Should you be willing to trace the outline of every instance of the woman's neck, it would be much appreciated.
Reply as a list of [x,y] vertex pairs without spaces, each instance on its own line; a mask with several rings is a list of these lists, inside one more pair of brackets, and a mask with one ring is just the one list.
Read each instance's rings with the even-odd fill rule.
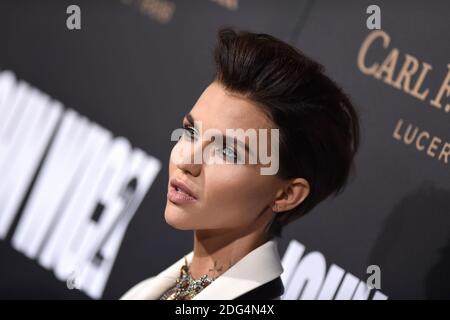
[[242,234],[242,230],[238,233],[234,230],[194,230],[194,237],[193,255],[190,268],[191,276],[196,279],[206,274],[210,277],[218,277],[226,271],[233,265],[253,250],[263,244],[269,239],[266,233],[257,230]]

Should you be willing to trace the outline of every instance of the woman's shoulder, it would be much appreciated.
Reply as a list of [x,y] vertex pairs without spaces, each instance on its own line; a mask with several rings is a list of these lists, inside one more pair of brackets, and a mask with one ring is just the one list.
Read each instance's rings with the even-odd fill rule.
[[283,294],[285,289],[282,281],[280,276],[276,278],[243,294],[234,300],[280,300]]
[[152,276],[139,282],[132,287],[120,297],[120,300],[128,300],[139,299],[140,293],[155,277],[156,276]]

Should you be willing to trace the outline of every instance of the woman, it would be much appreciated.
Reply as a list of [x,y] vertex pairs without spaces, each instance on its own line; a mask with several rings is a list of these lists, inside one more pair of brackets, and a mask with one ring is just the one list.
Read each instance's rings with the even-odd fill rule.
[[[280,299],[284,291],[280,276],[283,270],[277,248],[276,238],[281,236],[282,228],[310,211],[319,203],[332,194],[337,195],[347,183],[359,144],[359,130],[358,115],[347,95],[324,73],[323,66],[307,57],[299,50],[269,35],[235,31],[225,27],[218,32],[218,42],[214,51],[216,70],[214,79],[201,95],[192,109],[183,119],[183,135],[172,150],[169,167],[168,195],[165,212],[165,222],[178,229],[193,230],[193,250],[162,272],[137,284],[124,295],[121,299]],[[226,130],[239,128],[244,130],[265,129],[279,132],[279,140],[273,134],[266,142],[259,134],[255,145],[234,137],[232,144],[204,138],[203,132],[212,129],[224,134]],[[273,151],[279,166],[275,174],[262,174],[261,169],[273,165],[259,160],[255,163],[238,163],[237,159],[249,159],[251,154],[258,153],[254,146]],[[214,160],[222,157],[228,161],[192,161],[199,150]],[[214,154],[205,151],[209,145],[214,145]]]

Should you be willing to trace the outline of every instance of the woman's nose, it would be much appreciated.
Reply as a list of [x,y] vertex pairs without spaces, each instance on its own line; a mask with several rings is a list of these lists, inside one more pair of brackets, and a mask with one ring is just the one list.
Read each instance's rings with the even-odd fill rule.
[[193,176],[199,176],[201,172],[202,165],[201,164],[189,163],[181,163],[176,166],[181,170],[189,173]]
[[205,143],[198,141],[195,143],[181,143],[180,147],[177,151],[178,153],[176,156],[178,161],[176,161],[177,168],[186,172],[189,172],[191,175],[196,176],[200,175],[202,169],[203,163],[203,150]]

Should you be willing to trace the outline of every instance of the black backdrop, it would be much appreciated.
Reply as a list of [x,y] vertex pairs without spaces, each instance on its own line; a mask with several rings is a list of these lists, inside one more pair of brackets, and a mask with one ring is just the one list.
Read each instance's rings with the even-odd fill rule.
[[[351,298],[358,282],[367,278],[367,266],[375,264],[381,268],[381,295],[390,299],[407,298],[417,299],[450,297],[450,182],[448,159],[438,157],[441,151],[450,149],[449,110],[444,108],[450,102],[447,76],[450,48],[448,37],[450,5],[445,1],[415,1],[377,2],[381,9],[381,36],[370,45],[364,61],[367,67],[378,61],[380,65],[395,47],[399,58],[391,63],[395,81],[408,55],[418,60],[418,71],[412,75],[410,88],[414,86],[425,64],[432,66],[418,91],[430,90],[424,99],[411,95],[403,85],[399,88],[389,84],[387,71],[378,78],[365,72],[357,63],[362,44],[374,33],[366,27],[368,1],[218,1],[138,0],[118,1],[1,1],[0,5],[0,70],[9,70],[22,80],[107,130],[115,137],[126,137],[134,147],[159,160],[162,166],[130,222],[100,296],[92,296],[81,290],[69,290],[66,282],[56,278],[53,272],[13,247],[12,241],[28,197],[24,198],[7,233],[0,242],[0,298],[117,298],[135,283],[158,272],[192,249],[192,232],[175,230],[166,224],[163,217],[168,173],[167,162],[172,144],[169,135],[211,80],[213,65],[211,52],[218,27],[228,25],[252,31],[269,33],[296,46],[325,65],[328,74],[346,89],[362,113],[362,148],[357,157],[357,175],[342,196],[323,202],[309,215],[288,227],[279,243],[279,249],[288,273],[283,275],[289,298],[325,298],[325,275],[316,264],[324,263],[327,271],[337,268],[347,275],[348,281],[335,298]],[[81,10],[81,30],[67,30],[67,6],[77,4]],[[408,125],[427,134],[422,142],[426,149],[420,150],[415,141],[405,144],[403,136]],[[293,251],[304,246],[305,250],[300,262]],[[391,38],[389,44],[383,47],[382,36]],[[440,94],[439,107],[430,103]],[[27,188],[27,196],[33,189],[34,179]],[[428,149],[434,136],[434,147]],[[291,255],[285,255],[290,244]]]

